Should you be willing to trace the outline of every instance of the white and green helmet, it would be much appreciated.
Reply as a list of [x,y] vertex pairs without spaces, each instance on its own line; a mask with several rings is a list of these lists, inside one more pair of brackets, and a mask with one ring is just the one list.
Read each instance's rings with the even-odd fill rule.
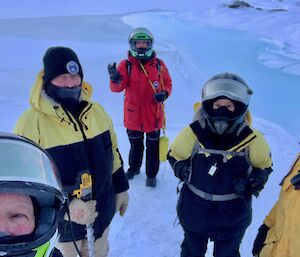
[[[141,27],[135,29],[130,33],[128,41],[129,43],[130,51],[131,55],[139,59],[143,60],[147,59],[151,57],[153,52],[153,48],[154,38],[152,34],[148,29]],[[136,42],[141,40],[146,41],[147,43],[147,47],[145,48],[137,48],[136,46]]]
[[57,233],[58,223],[62,213],[64,204],[67,198],[63,192],[57,168],[47,152],[31,141],[20,136],[9,133],[4,133],[0,132],[0,193],[18,193],[30,196],[35,204],[35,210],[36,226],[34,232],[27,237],[23,236],[18,237],[8,236],[0,237],[0,256],[37,257],[41,256],[45,257],[50,256],[57,238]]

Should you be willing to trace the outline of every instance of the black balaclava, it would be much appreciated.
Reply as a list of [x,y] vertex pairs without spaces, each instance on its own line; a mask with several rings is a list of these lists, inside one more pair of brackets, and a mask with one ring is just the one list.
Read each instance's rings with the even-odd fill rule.
[[59,103],[68,110],[72,112],[72,113],[77,111],[80,107],[80,105],[81,85],[74,87],[70,88],[66,87],[58,87],[54,85],[49,82],[50,83],[48,83],[44,85],[46,93],[55,101]]
[[[203,101],[203,108],[209,128],[211,129],[211,131],[219,135],[222,135],[226,133],[234,133],[241,123],[243,122],[247,108],[247,106],[239,101],[235,101],[223,96],[214,99]],[[228,108],[224,106],[217,109],[213,109],[213,103],[219,99],[228,99],[235,105],[235,110],[233,111],[228,110]]]

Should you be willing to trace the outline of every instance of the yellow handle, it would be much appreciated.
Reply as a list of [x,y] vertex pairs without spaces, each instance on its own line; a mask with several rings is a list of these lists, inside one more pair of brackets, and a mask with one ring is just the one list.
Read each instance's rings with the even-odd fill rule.
[[73,191],[72,196],[76,196],[77,198],[81,198],[91,192],[92,188],[92,179],[90,174],[88,173],[83,173],[80,178],[81,183],[80,181],[79,189]]

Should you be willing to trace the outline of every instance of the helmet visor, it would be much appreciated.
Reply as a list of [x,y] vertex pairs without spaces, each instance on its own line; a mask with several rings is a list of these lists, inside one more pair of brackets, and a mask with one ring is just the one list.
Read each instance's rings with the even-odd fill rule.
[[146,50],[144,51],[149,50],[152,48],[152,41],[150,40],[146,40],[134,39],[130,41],[130,47],[134,50],[140,50],[144,49]]
[[251,89],[247,86],[243,84],[238,81],[229,79],[216,79],[218,80],[213,80],[206,83],[203,88],[202,91],[202,100],[204,101],[214,99],[218,97],[223,96],[228,97],[228,98],[233,100],[238,101],[248,106],[249,105],[250,97],[253,93]]
[[25,142],[14,140],[8,139],[0,140],[0,162],[1,166],[0,181],[13,181],[34,182],[48,185],[58,190],[61,190],[61,185],[57,177],[57,170],[54,165],[45,153],[38,148]]
[[0,143],[0,165],[1,169],[0,176],[0,192],[16,192],[31,195],[39,199],[43,196],[45,201],[45,204],[52,199],[46,199],[49,194],[57,197],[63,202],[65,197],[62,192],[62,187],[58,176],[58,172],[54,164],[44,151],[33,144],[28,142],[11,138],[1,138]]
[[134,39],[130,41],[130,51],[133,56],[139,59],[145,59],[150,58],[153,52],[152,47],[152,40],[146,40]]

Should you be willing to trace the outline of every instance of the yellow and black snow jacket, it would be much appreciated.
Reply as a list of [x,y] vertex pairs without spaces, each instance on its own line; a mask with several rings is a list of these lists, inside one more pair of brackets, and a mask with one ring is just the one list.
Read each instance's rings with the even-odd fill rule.
[[[272,166],[272,162],[269,148],[262,134],[256,130],[252,130],[247,125],[238,136],[236,136],[228,148],[222,149],[221,154],[214,152],[214,147],[205,131],[201,126],[199,122],[195,121],[191,125],[184,128],[171,145],[169,155],[169,159],[173,158],[177,161],[190,159],[192,171],[189,182],[199,189],[212,194],[226,194],[235,193],[233,182],[236,179],[246,179],[251,171],[249,168],[267,169]],[[216,172],[213,176],[209,174],[209,170],[213,165],[217,168]]]
[[[93,182],[93,199],[97,200],[97,210],[99,214],[94,224],[95,236],[97,239],[101,236],[104,230],[109,224],[115,212],[115,194],[128,190],[128,183],[124,173],[121,156],[119,155],[116,137],[111,119],[100,105],[90,101],[92,93],[92,87],[86,82],[82,82],[82,88],[81,99],[87,103],[77,118],[70,113],[59,104],[52,101],[45,93],[43,89],[42,72],[39,72],[36,82],[32,89],[30,101],[31,107],[29,110],[25,111],[18,121],[14,131],[15,133],[30,139],[40,145],[48,151],[54,160],[59,170],[63,186],[66,190],[78,183],[78,173],[88,170],[91,173]],[[84,239],[86,232],[83,225],[73,224],[74,228],[75,240]],[[61,236],[61,241],[68,241],[72,240],[70,233],[70,227],[64,223],[60,230]]]
[[[181,225],[185,231],[190,231],[218,240],[240,240],[251,222],[252,216],[251,195],[245,186],[241,189],[241,185],[246,185],[250,176],[252,171],[265,173],[261,175],[268,175],[272,164],[269,148],[262,134],[257,131],[253,130],[245,123],[238,134],[234,135],[232,134],[221,137],[216,137],[204,124],[200,118],[184,129],[175,139],[170,148],[168,159],[174,170],[175,175],[179,177],[185,182],[181,190],[177,205],[177,212]],[[189,168],[188,178],[180,175],[176,169],[182,165],[182,164]]]

